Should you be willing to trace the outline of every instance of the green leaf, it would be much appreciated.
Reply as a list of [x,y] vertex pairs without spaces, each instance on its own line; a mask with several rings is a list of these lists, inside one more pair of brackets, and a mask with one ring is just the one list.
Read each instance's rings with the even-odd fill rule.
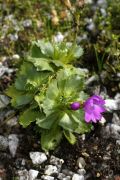
[[46,151],[50,150],[54,150],[56,146],[60,143],[62,136],[62,131],[60,127],[56,127],[56,126],[51,129],[49,130],[44,130],[41,135],[41,143],[42,149]]
[[31,57],[39,58],[40,57],[44,57],[44,56],[41,51],[40,49],[41,48],[37,46],[35,41],[34,43],[33,41],[30,53]]
[[69,115],[71,114],[63,112],[63,114],[61,116],[59,123],[60,126],[64,129],[72,132],[76,130],[75,129],[78,127],[78,123],[72,118],[73,117]]
[[64,130],[63,133],[64,131],[64,135],[69,142],[69,143],[73,145],[74,144],[76,143],[76,138],[73,133],[72,133],[69,131]]
[[76,59],[83,55],[83,49],[79,46],[75,46],[75,48],[73,50],[73,54],[75,59]]
[[75,131],[75,132],[79,134],[83,134],[91,131],[93,127],[92,124],[89,124],[84,121],[86,120],[81,120],[83,121],[80,121],[79,125]]
[[11,102],[13,106],[19,108],[19,106],[25,105],[31,102],[33,98],[33,94],[28,93],[27,95],[24,91],[22,92],[21,90],[21,92],[17,90],[14,86],[13,84],[12,86],[11,86],[6,90],[6,94],[10,97],[12,98]]
[[28,62],[24,62],[18,74],[17,73],[17,77],[15,81],[15,85],[16,89],[20,90],[21,91],[34,91],[39,88],[40,88],[41,85],[47,81],[48,77],[51,74],[48,72],[41,72],[37,71],[35,67],[31,64],[33,63]]
[[44,129],[48,129],[52,128],[53,124],[55,124],[56,122],[56,125],[59,119],[59,113],[58,112],[54,112],[52,113],[51,114],[47,116],[39,117],[36,119],[36,124],[40,127]]
[[50,60],[45,58],[38,58],[28,57],[27,60],[28,61],[32,63],[33,65],[34,63],[34,67],[35,66],[37,71],[52,71],[53,72],[54,71],[50,64]]
[[50,86],[48,88],[46,93],[46,97],[44,101],[43,102],[43,108],[46,115],[47,115],[54,111],[55,107],[56,109],[58,105],[57,100],[59,97],[59,90],[58,89],[56,80],[52,81],[54,82],[51,82]]
[[43,40],[39,40],[35,43],[37,46],[38,47],[41,49],[42,54],[43,54],[48,57],[52,57],[54,53],[54,49],[51,43],[50,42],[46,42]]
[[31,124],[32,122],[36,121],[36,118],[41,117],[42,114],[41,113],[34,110],[33,110],[27,109],[29,110],[24,111],[22,115],[21,113],[19,120],[19,123],[25,128]]

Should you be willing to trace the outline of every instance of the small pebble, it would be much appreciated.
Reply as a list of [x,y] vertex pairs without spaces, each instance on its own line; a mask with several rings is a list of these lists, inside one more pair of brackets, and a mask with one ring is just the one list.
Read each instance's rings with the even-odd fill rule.
[[8,139],[5,137],[1,135],[0,136],[0,149],[1,151],[5,151],[7,149],[8,145]]
[[85,175],[86,173],[85,169],[78,169],[77,173],[80,175]]
[[19,143],[18,135],[14,134],[10,134],[8,137],[9,143],[9,149],[12,156],[13,157],[15,157],[16,153]]
[[62,172],[64,174],[67,176],[67,175],[72,176],[74,173],[71,171],[67,169],[63,169]]
[[24,170],[18,170],[17,175],[18,173],[19,179],[20,180],[30,180],[28,179],[29,177],[28,172],[25,168]]
[[86,165],[86,163],[83,157],[79,157],[81,158],[78,158],[77,162],[77,166],[81,169],[83,169]]
[[74,174],[72,178],[72,180],[84,180],[84,176],[83,175],[75,174]]
[[37,178],[39,171],[31,169],[29,171],[29,180],[35,180]]
[[57,178],[60,180],[64,180],[62,179],[66,177],[65,174],[61,173],[60,173],[59,173]]
[[47,175],[51,175],[58,174],[58,170],[56,166],[50,165],[46,165],[45,167],[44,174]]
[[32,163],[37,165],[40,164],[44,163],[47,159],[47,157],[45,153],[41,152],[30,152],[30,157],[32,161]]
[[42,175],[41,178],[41,179],[46,180],[54,180],[55,178],[51,176],[46,175]]

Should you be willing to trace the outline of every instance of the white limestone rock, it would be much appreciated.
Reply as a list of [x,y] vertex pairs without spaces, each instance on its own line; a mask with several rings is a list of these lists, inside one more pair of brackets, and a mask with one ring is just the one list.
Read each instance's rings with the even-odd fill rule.
[[42,164],[43,163],[47,160],[47,157],[45,153],[41,152],[30,152],[30,157],[32,161],[33,164],[38,165]]
[[10,134],[8,137],[9,143],[9,149],[12,156],[13,157],[15,157],[16,153],[19,143],[18,135],[14,134]]
[[37,177],[39,173],[39,171],[31,169],[29,171],[29,180],[35,180]]

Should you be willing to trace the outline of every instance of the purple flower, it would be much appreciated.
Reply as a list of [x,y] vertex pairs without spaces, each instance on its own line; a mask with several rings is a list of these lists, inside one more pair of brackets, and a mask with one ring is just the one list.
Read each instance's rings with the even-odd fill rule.
[[72,110],[78,110],[80,107],[80,103],[78,102],[73,102],[70,106]]
[[92,122],[96,123],[97,121],[101,120],[102,116],[102,113],[105,112],[105,107],[104,109],[105,102],[100,96],[94,95],[93,96],[86,100],[86,102],[84,103],[85,119],[86,122]]

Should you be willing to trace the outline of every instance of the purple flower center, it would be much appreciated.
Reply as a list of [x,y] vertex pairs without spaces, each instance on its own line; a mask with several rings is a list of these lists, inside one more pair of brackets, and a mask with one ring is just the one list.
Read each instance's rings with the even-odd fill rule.
[[78,102],[73,102],[70,106],[72,110],[78,110],[80,107],[80,103]]

